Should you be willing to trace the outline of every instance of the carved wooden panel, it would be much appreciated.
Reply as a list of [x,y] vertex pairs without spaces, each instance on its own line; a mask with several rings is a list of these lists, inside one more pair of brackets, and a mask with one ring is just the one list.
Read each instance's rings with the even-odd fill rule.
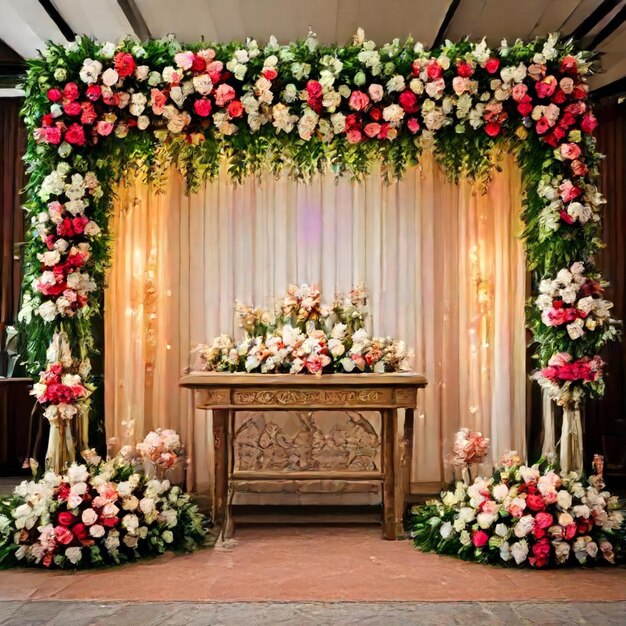
[[196,404],[197,408],[205,409],[211,409],[216,406],[228,406],[230,403],[230,389],[217,389],[198,389],[197,392]]
[[301,472],[306,471],[381,471],[381,415],[375,411],[275,411],[260,412],[238,412],[235,417],[234,472],[267,471]]
[[385,388],[381,389],[346,389],[342,390],[328,389],[265,389],[233,390],[233,404],[239,406],[283,406],[287,407],[308,406],[324,406],[339,407],[389,405],[393,400],[393,389]]

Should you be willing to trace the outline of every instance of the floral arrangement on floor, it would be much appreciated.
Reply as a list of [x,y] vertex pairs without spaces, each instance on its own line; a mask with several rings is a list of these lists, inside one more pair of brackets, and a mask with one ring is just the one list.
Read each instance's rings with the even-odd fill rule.
[[320,292],[317,286],[304,284],[299,286],[291,285],[276,312],[237,303],[236,308],[245,337],[237,342],[227,335],[218,336],[210,346],[200,345],[192,351],[200,357],[200,368],[209,371],[243,371],[251,373],[306,373],[320,375],[324,373],[396,372],[408,370],[408,351],[404,342],[387,337],[371,337],[363,327],[367,314],[367,295],[364,287],[356,287],[347,297],[337,297],[331,306],[322,305]]
[[[192,191],[205,180],[217,177],[225,160],[230,176],[236,181],[268,169],[301,180],[323,171],[363,178],[378,160],[386,179],[400,178],[429,149],[454,180],[466,175],[486,187],[500,149],[514,152],[522,172],[526,254],[535,284],[579,262],[591,273],[591,259],[601,246],[599,212],[604,200],[595,185],[599,159],[593,134],[598,123],[590,107],[587,78],[594,70],[594,56],[556,35],[489,48],[485,41],[446,41],[431,51],[411,38],[378,46],[360,29],[346,46],[323,46],[311,32],[304,40],[282,45],[272,36],[264,46],[251,38],[243,42],[181,44],[172,37],[149,41],[98,42],[82,35],[66,45],[48,43],[40,57],[29,61],[23,112],[28,132],[26,160],[29,164],[27,242],[25,257],[23,309],[20,317],[29,369],[34,376],[47,367],[46,351],[54,334],[64,329],[74,349],[93,344],[92,318],[99,313],[109,252],[109,216],[117,182],[137,175],[151,181],[156,189],[166,185],[168,169],[176,165]],[[604,367],[597,356],[602,343],[612,337],[594,330],[596,342],[572,338],[561,326],[542,326],[542,309],[529,306],[528,317],[538,348],[538,369],[549,368],[553,356],[567,354],[570,363],[593,369],[593,381],[587,372],[572,385],[570,366],[548,378],[552,395],[571,411],[585,392],[602,393]],[[312,370],[326,369],[328,356],[320,346],[310,364]],[[250,361],[274,363],[255,355]]]
[[[40,480],[25,481],[16,487],[12,496],[0,502],[0,566],[29,565],[51,568],[84,568],[118,564],[161,553],[167,550],[190,551],[205,541],[209,521],[180,487],[171,485],[169,480],[150,478],[143,472],[142,457],[146,448],[140,443],[137,455],[131,448],[104,462],[92,449],[83,453],[85,464],[72,463],[61,475],[48,470]],[[146,440],[161,439],[164,432],[172,440],[178,437],[173,430],[149,434]]]
[[458,481],[454,489],[442,492],[441,498],[413,508],[410,523],[411,533],[415,546],[421,550],[454,556],[471,561],[538,568],[596,563],[614,564],[626,547],[624,528],[624,515],[618,510],[618,499],[606,490],[601,473],[591,476],[587,485],[577,473],[561,474],[546,458],[531,466],[524,465],[515,451],[504,452],[491,478],[478,477],[473,481]]

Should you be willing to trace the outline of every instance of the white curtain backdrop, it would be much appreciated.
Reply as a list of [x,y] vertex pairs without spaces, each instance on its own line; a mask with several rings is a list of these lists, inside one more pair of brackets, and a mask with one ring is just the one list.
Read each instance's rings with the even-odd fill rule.
[[409,171],[404,181],[385,186],[377,170],[362,184],[320,176],[308,185],[268,176],[235,186],[225,176],[187,197],[180,177],[172,171],[167,193],[155,196],[147,185],[137,184],[120,189],[113,220],[115,243],[105,303],[106,428],[120,445],[161,425],[178,429],[192,457],[193,486],[201,490],[208,486],[211,460],[210,415],[203,411],[193,416],[189,392],[177,389],[178,376],[188,364],[190,348],[223,332],[237,334],[233,300],[268,305],[291,283],[318,283],[326,300],[362,281],[368,289],[373,333],[404,338],[414,353],[412,366],[427,376],[429,384],[415,417],[413,489],[433,487],[444,478],[443,459],[459,426],[480,430],[492,440],[493,457],[510,447],[525,454],[525,340],[524,331],[525,263],[519,239],[521,200],[520,174],[512,159],[506,156],[486,195],[479,195],[469,183],[451,184],[427,154],[419,167]]

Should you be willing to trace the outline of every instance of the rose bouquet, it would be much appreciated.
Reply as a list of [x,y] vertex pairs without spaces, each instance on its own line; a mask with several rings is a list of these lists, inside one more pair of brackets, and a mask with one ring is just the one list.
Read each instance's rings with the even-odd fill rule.
[[362,286],[354,289],[348,297],[336,299],[332,306],[322,306],[319,288],[315,286],[302,285],[289,287],[277,313],[271,316],[263,309],[237,304],[237,309],[245,335],[238,343],[225,334],[217,337],[210,346],[199,345],[194,351],[199,355],[199,368],[209,371],[240,371],[266,373],[307,373],[320,375],[325,372],[378,372],[406,371],[407,367],[408,351],[404,342],[389,338],[371,337],[363,327],[367,315],[365,290]]
[[38,481],[25,481],[16,488],[12,496],[0,502],[0,567],[20,564],[57,568],[93,567],[123,563],[170,550],[190,550],[204,541],[209,523],[186,493],[166,480],[151,479],[143,473],[141,465],[120,455],[108,461],[102,461],[89,450],[87,465],[72,464],[63,475],[49,471]]
[[173,429],[162,429],[160,428],[147,434],[143,441],[136,445],[136,450],[140,458],[154,469],[157,476],[163,477],[176,466],[184,462],[184,458],[183,448],[178,434]]
[[417,548],[479,562],[543,568],[553,566],[580,565],[591,563],[613,563],[624,546],[624,516],[618,509],[617,498],[605,490],[601,477],[594,477],[587,486],[576,473],[560,475],[546,459],[530,467],[520,463],[517,453],[507,452],[491,478],[477,478],[471,485],[458,481],[454,490],[443,492],[441,498],[412,509],[411,533]]

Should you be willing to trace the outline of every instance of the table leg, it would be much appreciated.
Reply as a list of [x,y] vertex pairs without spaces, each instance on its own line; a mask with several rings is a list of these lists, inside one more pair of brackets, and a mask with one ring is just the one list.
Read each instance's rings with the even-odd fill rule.
[[405,503],[405,471],[404,473],[405,451],[406,447],[404,439],[404,432],[400,430],[397,409],[391,410],[392,416],[392,425],[394,452],[393,462],[394,480],[394,525],[395,539],[404,539],[405,535],[403,522]]
[[228,422],[228,410],[213,410],[214,461],[214,483],[212,509],[213,513],[213,520],[215,524],[223,524],[226,518],[226,514],[228,487],[228,448],[227,444]]
[[396,513],[395,498],[394,473],[394,423],[395,414],[393,410],[385,409],[381,411],[382,423],[383,447],[382,453],[383,459],[383,538],[387,540],[396,540],[396,530],[395,517]]

